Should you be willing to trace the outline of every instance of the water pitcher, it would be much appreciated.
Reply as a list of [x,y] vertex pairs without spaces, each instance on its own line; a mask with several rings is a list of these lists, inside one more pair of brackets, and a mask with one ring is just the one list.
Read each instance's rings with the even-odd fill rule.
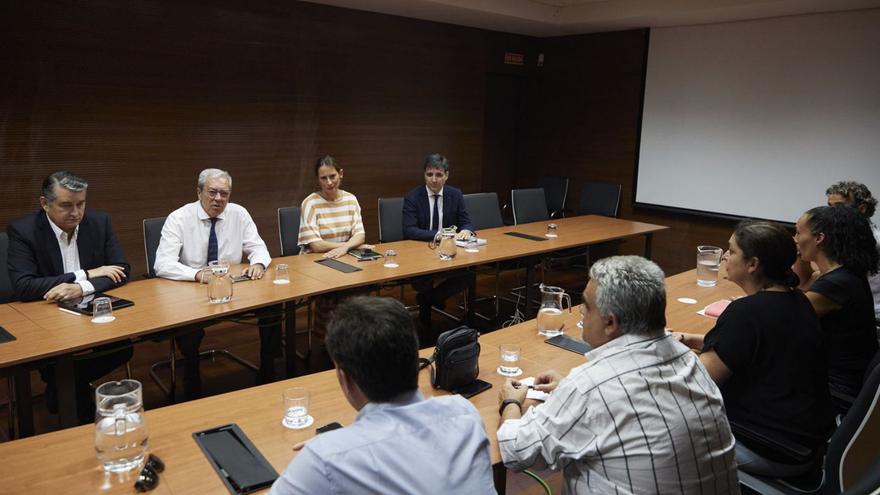
[[144,418],[144,414],[141,383],[136,380],[127,379],[105,383],[96,388],[96,415],[95,424],[96,428],[95,447],[97,457],[102,464],[105,471],[112,472],[123,472],[136,469],[144,459],[148,444],[148,436]]
[[208,281],[208,295],[209,303],[214,304],[229,302],[232,298],[233,292],[233,283],[232,279],[229,275],[229,264],[221,261],[213,261],[209,263],[210,275]]
[[457,228],[456,226],[439,229],[431,245],[432,249],[437,248],[440,260],[446,261],[454,259],[457,253],[457,246],[455,242],[456,240]]
[[570,314],[571,310],[571,302],[570,297],[562,288],[558,287],[541,284],[539,287],[541,294],[541,305],[538,312],[537,319],[538,330],[539,334],[549,337],[557,336],[563,333],[562,328],[566,317],[563,311],[565,308],[562,303],[567,301],[567,307]]

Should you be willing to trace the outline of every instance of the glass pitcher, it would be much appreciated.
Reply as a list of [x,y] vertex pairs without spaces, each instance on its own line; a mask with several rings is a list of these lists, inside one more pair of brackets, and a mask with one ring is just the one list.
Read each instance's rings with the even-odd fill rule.
[[563,289],[559,287],[540,284],[541,304],[537,316],[538,334],[549,337],[553,337],[563,333],[563,327],[566,317],[563,311],[565,308],[562,303],[566,300],[569,313],[571,312],[571,302],[570,297]]
[[209,263],[210,275],[208,281],[208,299],[210,304],[216,304],[228,302],[232,299],[233,291],[233,283],[232,279],[229,275],[229,263],[221,261],[213,261]]
[[447,261],[454,259],[457,253],[457,246],[455,242],[456,241],[457,227],[455,226],[439,229],[431,245],[432,249],[437,248],[440,260]]
[[96,428],[95,447],[97,457],[107,472],[126,472],[137,468],[143,460],[148,446],[148,433],[145,425],[141,383],[136,380],[126,379],[124,380],[104,383],[96,389],[96,415],[95,424]]

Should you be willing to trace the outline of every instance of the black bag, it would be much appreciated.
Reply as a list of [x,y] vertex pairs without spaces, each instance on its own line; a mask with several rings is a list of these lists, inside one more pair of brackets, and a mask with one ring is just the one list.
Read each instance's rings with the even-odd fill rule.
[[437,367],[431,366],[431,383],[433,387],[451,391],[473,383],[479,375],[479,367],[478,362],[480,353],[479,332],[475,329],[466,326],[462,326],[442,333],[438,338],[434,353],[430,359],[420,358],[421,367],[429,366],[433,363]]

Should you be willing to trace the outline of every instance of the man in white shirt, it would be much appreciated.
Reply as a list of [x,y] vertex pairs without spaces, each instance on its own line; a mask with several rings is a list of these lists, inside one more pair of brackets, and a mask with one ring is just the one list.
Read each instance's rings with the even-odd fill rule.
[[517,470],[548,467],[565,472],[563,493],[739,493],[732,436],[724,410],[721,393],[695,353],[664,331],[666,298],[663,271],[654,263],[638,256],[620,256],[602,259],[591,266],[590,279],[583,295],[583,338],[594,349],[586,354],[587,363],[573,368],[566,378],[551,370],[535,377],[536,389],[551,393],[546,403],[521,411],[527,388],[509,379],[500,392],[502,424],[496,435],[505,466]]
[[[33,301],[43,299],[51,303],[73,301],[126,284],[130,269],[113,230],[108,213],[86,209],[87,181],[67,171],[59,171],[47,176],[43,183],[40,200],[41,210],[17,220],[8,226],[9,246],[7,263],[15,299],[22,301]],[[75,389],[78,419],[82,424],[94,421],[93,393],[88,382],[96,380],[130,359],[133,350],[127,345],[113,344],[97,348],[101,353],[99,357],[79,359],[75,361]],[[39,370],[46,384],[46,403],[51,412],[57,411],[57,393],[53,365]]]
[[[271,262],[265,242],[259,236],[256,225],[245,208],[230,201],[232,180],[228,172],[217,169],[204,169],[198,177],[197,201],[185,205],[168,215],[163,227],[154,265],[157,276],[174,280],[207,282],[208,263],[215,260],[238,264],[246,254],[250,264],[242,273],[253,279],[260,279]],[[268,316],[281,310],[277,307],[271,307],[257,312],[265,317],[260,319],[261,360],[258,383],[266,383],[274,380],[274,368],[273,361],[280,349],[280,315]],[[175,337],[184,358],[184,386],[186,398],[196,398],[201,395],[198,348],[205,331],[200,326]]]

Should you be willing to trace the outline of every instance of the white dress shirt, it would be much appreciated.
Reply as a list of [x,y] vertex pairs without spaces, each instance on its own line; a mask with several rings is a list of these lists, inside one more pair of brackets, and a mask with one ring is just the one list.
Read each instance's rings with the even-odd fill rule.
[[47,216],[47,219],[55,235],[61,253],[64,273],[73,273],[75,276],[75,281],[81,288],[83,297],[94,293],[94,286],[87,279],[87,275],[85,270],[81,269],[77,242],[79,226],[75,228],[73,233],[70,237]]
[[439,193],[432,192],[426,185],[429,203],[429,226],[428,230],[440,230],[440,227],[433,225],[433,211],[435,198],[434,197],[435,194],[440,195],[435,199],[439,202],[438,207],[439,221],[439,225],[442,226],[443,224],[443,191],[442,187]]
[[[199,270],[207,266],[207,256],[208,244],[212,221],[199,202],[197,201],[185,205],[168,215],[164,224],[154,266],[157,276],[174,280],[187,280],[192,281]],[[246,209],[234,203],[229,203],[219,216],[215,226],[215,230],[218,242],[218,259],[231,263],[240,263],[244,253],[252,266],[258,262],[267,268],[272,261],[265,243],[260,237],[255,224]]]
[[670,336],[662,334],[652,336],[625,334],[586,354],[588,362],[572,369],[543,404],[530,408],[520,419],[504,421],[496,434],[504,466],[517,470],[548,467],[564,472],[563,493],[652,493],[671,494],[710,493],[714,494],[739,493],[734,452],[734,442],[725,413],[720,392],[696,354]]

